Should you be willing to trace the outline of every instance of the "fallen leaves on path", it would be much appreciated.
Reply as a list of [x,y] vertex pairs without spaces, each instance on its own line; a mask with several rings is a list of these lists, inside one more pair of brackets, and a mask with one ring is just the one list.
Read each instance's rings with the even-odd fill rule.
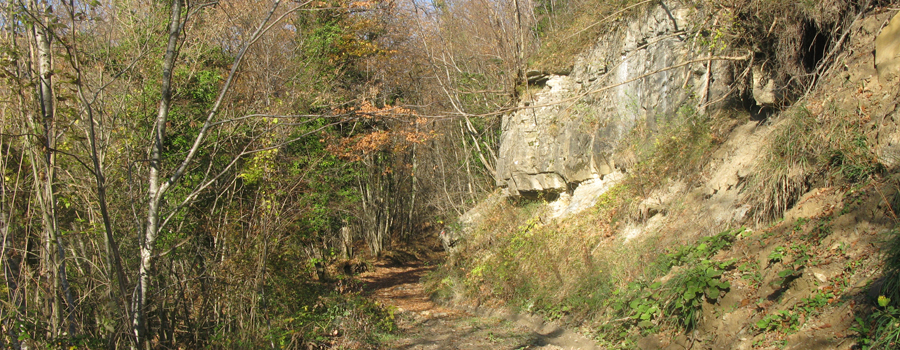
[[398,316],[398,333],[394,339],[388,339],[382,346],[389,349],[538,349],[564,349],[547,343],[547,336],[535,332],[526,325],[496,317],[479,317],[463,311],[438,305],[431,300],[420,281],[427,273],[435,269],[436,265],[416,261],[399,266],[384,262],[376,264],[374,269],[359,276],[365,291],[370,297],[382,304],[393,308]]

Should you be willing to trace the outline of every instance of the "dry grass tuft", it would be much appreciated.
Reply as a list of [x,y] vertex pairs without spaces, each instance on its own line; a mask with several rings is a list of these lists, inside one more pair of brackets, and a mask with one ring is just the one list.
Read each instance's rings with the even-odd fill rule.
[[746,194],[745,201],[753,207],[753,214],[757,221],[766,221],[776,218],[793,205],[815,183],[857,183],[865,181],[884,169],[868,146],[872,143],[860,116],[838,110],[832,106],[816,116],[803,106],[797,106],[784,113],[783,120],[777,122],[766,152],[755,172],[751,174],[744,190]]

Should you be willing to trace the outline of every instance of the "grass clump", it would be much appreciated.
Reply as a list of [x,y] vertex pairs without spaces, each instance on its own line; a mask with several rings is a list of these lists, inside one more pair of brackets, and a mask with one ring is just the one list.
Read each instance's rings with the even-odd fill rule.
[[787,111],[781,124],[776,124],[768,149],[757,169],[748,179],[746,202],[753,206],[753,212],[758,221],[770,220],[779,216],[796,202],[802,194],[807,192],[815,181],[843,183],[860,183],[866,181],[876,174],[881,173],[884,169],[870,148],[871,143],[864,128],[858,117],[849,113],[844,113],[834,108],[817,115],[805,107],[799,106]]

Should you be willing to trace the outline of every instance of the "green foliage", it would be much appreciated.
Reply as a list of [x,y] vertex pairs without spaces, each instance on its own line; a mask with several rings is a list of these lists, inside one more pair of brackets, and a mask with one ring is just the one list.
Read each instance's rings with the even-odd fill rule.
[[632,327],[641,333],[654,332],[665,319],[689,331],[697,326],[703,301],[715,301],[730,289],[730,282],[720,280],[723,271],[734,264],[727,262],[714,262],[703,260],[679,273],[664,284],[659,282],[648,284],[633,282],[623,289],[612,292],[607,304],[618,316],[630,320],[624,326],[608,324],[601,326],[600,332],[611,341],[617,342],[626,340],[632,333]]
[[767,315],[756,323],[757,328],[762,331],[793,332],[799,330],[800,324],[800,314],[785,310],[780,310],[772,314]]
[[332,0],[316,3],[320,8],[315,11],[304,12],[295,18],[292,25],[296,30],[296,64],[302,68],[298,77],[290,83],[303,84],[295,108],[316,113],[326,113],[336,106],[350,101],[356,98],[360,88],[366,84],[369,76],[370,68],[362,64],[368,58],[388,55],[389,51],[382,47],[378,40],[384,33],[383,23],[371,18],[371,14],[366,12],[355,14],[347,10],[347,4]]
[[885,298],[886,302],[872,313],[869,317],[870,322],[869,329],[870,331],[868,339],[870,340],[865,348],[881,348],[885,349],[894,348],[900,343],[900,309],[889,304],[891,299]]
[[184,93],[197,103],[206,104],[213,102],[219,91],[219,85],[222,80],[222,76],[219,72],[212,70],[202,70],[192,77],[192,81]]
[[787,248],[780,246],[775,247],[768,257],[769,264],[781,263],[785,263],[785,268],[778,272],[776,278],[770,283],[774,287],[780,288],[786,286],[786,284],[802,275],[802,270],[808,266],[817,264],[819,261],[810,254],[810,245],[806,243],[796,243]]
[[[612,294],[614,298],[610,305],[614,311],[621,312],[633,321],[637,327],[646,330],[653,329],[656,325],[653,321],[658,319],[662,314],[664,308],[662,298],[659,292],[661,284],[656,282],[648,286],[641,283],[634,282],[629,284],[625,292],[616,291]],[[619,296],[626,296],[627,300],[618,299]]]
[[785,248],[780,246],[774,248],[772,252],[768,255],[768,258],[770,263],[774,263],[782,261],[785,255]]
[[760,270],[759,265],[756,261],[751,261],[743,264],[738,267],[738,271],[742,273],[741,278],[747,280],[751,281],[758,285],[762,280],[762,275]]
[[894,307],[900,307],[900,228],[895,228],[888,233],[888,240],[885,249],[886,254],[885,258],[884,277],[884,283],[881,289],[881,294],[893,302]]
[[714,255],[720,250],[730,248],[734,241],[736,236],[745,231],[743,227],[724,231],[714,236],[703,238],[694,245],[686,245],[673,249],[665,255],[658,264],[664,269],[668,269],[674,266],[678,266],[710,259]]
[[819,291],[818,290],[813,292],[813,294],[808,297],[802,299],[800,303],[795,307],[801,311],[801,312],[807,315],[814,315],[818,314],[820,309],[828,305],[834,300],[835,296],[833,292]]
[[853,330],[859,334],[858,342],[863,349],[879,349],[896,348],[900,342],[900,290],[897,289],[900,285],[900,231],[896,228],[890,232],[890,239],[887,244],[883,282],[880,295],[872,306],[872,313],[865,317],[856,317],[857,326]]
[[702,260],[691,268],[687,269],[671,279],[667,284],[669,288],[666,292],[670,301],[668,308],[670,314],[677,315],[676,322],[687,329],[693,329],[698,323],[701,304],[704,300],[715,301],[730,289],[730,282],[720,280],[725,269],[731,268],[734,262],[715,262],[707,260]]
[[601,333],[613,338],[608,340],[621,341],[630,336],[630,327],[636,327],[643,332],[652,331],[664,320],[669,320],[679,327],[689,330],[697,326],[703,301],[717,301],[731,288],[730,282],[721,280],[724,271],[733,268],[734,261],[719,262],[708,260],[720,250],[729,248],[737,235],[744,231],[744,228],[724,231],[717,235],[705,238],[695,244],[678,247],[659,257],[655,265],[664,270],[677,266],[684,266],[664,283],[656,282],[650,284],[634,282],[629,284],[626,288],[614,291],[606,303],[619,317],[625,317],[632,321],[623,329],[618,325],[607,324],[601,327]]

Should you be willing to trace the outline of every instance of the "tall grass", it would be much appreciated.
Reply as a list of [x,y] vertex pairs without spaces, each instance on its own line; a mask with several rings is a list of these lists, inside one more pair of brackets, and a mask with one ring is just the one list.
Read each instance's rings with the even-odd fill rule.
[[857,183],[866,181],[872,176],[884,170],[869,147],[870,143],[865,126],[858,116],[831,107],[816,116],[803,106],[797,106],[785,112],[782,121],[777,121],[766,151],[755,172],[750,175],[745,191],[747,195],[746,200],[753,208],[754,215],[758,221],[770,220],[779,216],[796,202],[802,194],[808,191],[813,182],[820,181],[827,183]]

